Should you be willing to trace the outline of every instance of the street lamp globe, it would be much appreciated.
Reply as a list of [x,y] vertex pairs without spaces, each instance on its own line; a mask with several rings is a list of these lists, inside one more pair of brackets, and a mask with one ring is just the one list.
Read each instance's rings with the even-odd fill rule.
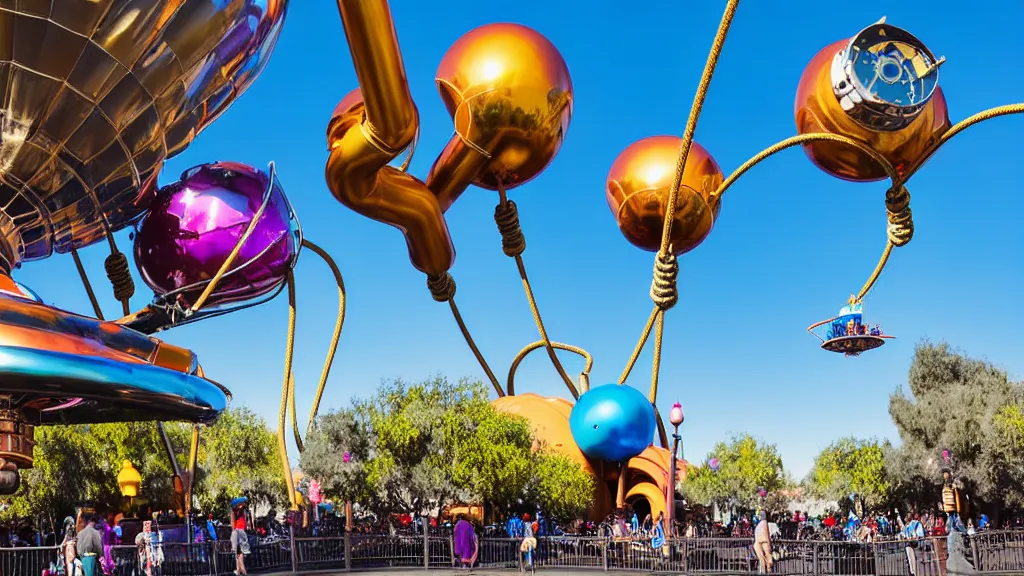
[[669,416],[669,420],[671,424],[675,427],[679,427],[684,421],[684,416],[682,408],[680,403],[676,402],[672,407]]
[[121,493],[124,497],[133,498],[138,496],[141,485],[141,475],[135,468],[130,461],[124,459],[121,471],[117,474],[117,480]]

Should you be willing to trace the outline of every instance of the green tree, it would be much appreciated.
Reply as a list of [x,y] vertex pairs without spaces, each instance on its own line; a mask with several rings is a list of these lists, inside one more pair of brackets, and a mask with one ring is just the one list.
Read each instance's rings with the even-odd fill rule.
[[[987,362],[969,357],[952,349],[945,342],[935,345],[926,341],[917,345],[908,378],[909,393],[901,388],[891,396],[889,410],[902,441],[901,449],[891,452],[889,460],[892,482],[896,495],[919,507],[931,510],[937,506],[942,468],[947,467],[965,484],[967,493],[992,514],[997,514],[1003,503],[1019,503],[1024,501],[1021,485],[1012,479],[1020,466],[1019,453],[1011,448],[1015,430],[1012,406],[1021,404],[1022,386],[1010,382],[1006,373]],[[943,449],[950,451],[951,459],[947,465],[942,456]]]
[[527,500],[540,506],[550,518],[562,522],[582,517],[588,507],[592,504],[596,485],[594,477],[577,462],[563,455],[543,448],[534,454],[533,472],[528,492]]
[[[244,494],[253,502],[275,506],[288,500],[281,461],[278,455],[276,434],[268,426],[266,421],[245,407],[227,409],[214,424],[202,430],[198,460],[198,469],[194,495],[200,509],[221,516],[226,514],[231,499]],[[178,425],[176,435],[180,437],[190,433],[188,426]],[[177,451],[183,461],[187,450]]]
[[306,475],[319,481],[322,493],[338,500],[368,503],[374,494],[370,486],[365,463],[371,458],[372,431],[365,419],[352,408],[324,413],[318,418],[316,428],[311,430],[304,443],[304,450],[300,456],[300,467]]
[[171,467],[153,423],[117,423],[78,426],[52,426],[36,428],[35,467],[22,472],[22,487],[16,494],[5,499],[7,517],[36,517],[55,522],[65,515],[72,515],[76,505],[90,503],[101,509],[117,509],[123,504],[116,478],[124,460],[131,460],[145,480],[139,496],[160,507],[169,506],[173,499],[173,488]]
[[[320,481],[326,494],[334,497],[357,500],[384,519],[395,513],[409,513],[430,505],[438,509],[453,501],[466,502],[481,500],[504,504],[522,494],[530,476],[532,438],[525,420],[497,412],[492,406],[482,383],[464,379],[454,383],[441,376],[416,384],[408,384],[400,380],[385,382],[371,398],[354,402],[352,408],[324,415],[309,439],[300,463],[303,470]],[[350,463],[339,462],[339,456],[345,452],[350,453]]]
[[876,440],[859,440],[851,437],[841,439],[822,450],[815,459],[813,468],[805,481],[811,495],[840,502],[853,496],[860,504],[864,512],[870,512],[874,506],[884,508],[888,502],[890,488],[886,466],[886,451],[889,447],[888,443],[880,443]]
[[[72,514],[76,505],[90,503],[102,510],[119,510],[124,504],[116,478],[124,460],[130,461],[139,471],[143,481],[139,496],[157,509],[173,508],[174,504],[173,469],[155,424],[151,421],[69,426],[50,426],[37,428],[34,468],[22,472],[22,486],[16,494],[4,500],[5,507],[1,517],[36,517],[57,523],[63,516]],[[275,437],[263,421],[245,408],[231,408],[213,425],[202,429],[195,495],[201,508],[217,513],[225,509],[226,501],[242,492],[258,500],[273,502],[285,494],[275,447]],[[186,469],[192,426],[169,422],[165,427],[177,455],[180,468]]]
[[[594,482],[577,462],[537,449],[527,420],[495,410],[482,383],[463,379],[453,384],[441,376],[416,384],[408,384],[399,380],[384,383],[370,399],[354,401],[351,408],[324,414],[308,439],[299,464],[305,473],[319,480],[325,494],[336,499],[357,501],[384,519],[395,513],[408,513],[428,507],[439,510],[452,503],[484,502],[508,509],[523,501],[536,501],[554,516],[570,518],[591,503]],[[349,453],[349,462],[344,462],[344,454]]]
[[766,503],[782,508],[781,491],[789,486],[781,458],[775,445],[759,442],[750,435],[741,435],[733,438],[729,443],[718,443],[708,455],[708,461],[717,457],[719,468],[716,472],[706,464],[690,468],[682,486],[685,497],[692,502],[708,505],[715,504],[722,510],[758,508],[762,502],[758,488],[762,488],[769,494]]

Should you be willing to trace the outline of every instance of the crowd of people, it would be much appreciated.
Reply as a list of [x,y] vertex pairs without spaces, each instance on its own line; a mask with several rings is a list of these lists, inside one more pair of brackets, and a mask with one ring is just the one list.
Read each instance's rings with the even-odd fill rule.
[[[158,576],[164,560],[164,542],[199,542],[229,540],[236,561],[235,575],[246,574],[245,558],[250,552],[250,542],[267,543],[287,533],[274,509],[254,523],[245,498],[236,498],[230,507],[229,523],[222,525],[210,517],[167,526],[168,539],[157,520],[174,521],[170,516],[153,514],[153,521],[124,520],[123,516],[80,514],[77,519],[67,517],[60,532],[43,533],[9,530],[10,544],[57,547],[60,554],[43,576],[110,576],[115,573],[115,562],[125,562],[124,549],[119,556],[111,553],[114,546],[135,544],[138,576]],[[674,538],[752,538],[754,551],[768,571],[773,540],[819,540],[867,543],[902,540],[908,542],[908,558],[912,553],[910,542],[957,533],[970,534],[995,528],[985,515],[972,515],[968,498],[949,472],[944,470],[941,500],[934,510],[904,512],[894,509],[881,514],[859,516],[852,510],[815,516],[799,511],[773,514],[762,510],[729,514],[728,521],[714,521],[706,509],[681,510],[670,534]],[[656,516],[626,506],[609,515],[601,522],[578,521],[563,526],[545,517],[542,511],[518,512],[486,527],[468,517],[434,519],[416,514],[379,518],[367,512],[350,524],[338,514],[302,516],[299,520],[288,514],[297,534],[317,536],[336,536],[347,530],[356,533],[381,533],[385,526],[392,532],[412,531],[421,533],[427,525],[431,532],[452,533],[455,552],[462,564],[472,566],[477,557],[480,536],[517,539],[524,561],[530,562],[539,537],[583,537],[630,541],[634,547],[641,545],[656,551],[668,548],[664,514]],[[1024,528],[1024,517],[1011,517],[1006,526]],[[193,533],[181,532],[191,526]]]
[[[43,572],[43,576],[112,576],[116,567],[112,551],[113,547],[122,545],[124,533],[121,516],[85,514],[80,513],[77,520],[71,517],[64,518],[62,539],[58,546],[58,558]],[[134,539],[139,565],[144,572],[139,576],[156,576],[163,561],[162,539],[159,530],[150,519],[142,523],[142,529],[136,535]]]
[[[60,534],[36,532],[30,537],[36,542],[27,542],[16,533],[11,535],[17,545],[56,546],[57,556],[43,572],[43,576],[112,576],[118,572],[118,564],[126,560],[122,550],[115,554],[115,547],[134,545],[136,557],[130,561],[137,569],[131,572],[137,576],[160,576],[165,559],[165,547],[168,542],[158,520],[172,519],[171,515],[157,513],[148,515],[152,520],[126,520],[122,514],[99,515],[82,511],[77,518],[65,517]],[[250,553],[249,539],[255,536],[249,532],[249,515],[244,497],[230,507],[230,524],[226,527],[210,516],[172,527],[170,541],[203,543],[228,537],[236,560],[235,576],[247,574],[244,557]],[[192,528],[191,540],[184,530]]]

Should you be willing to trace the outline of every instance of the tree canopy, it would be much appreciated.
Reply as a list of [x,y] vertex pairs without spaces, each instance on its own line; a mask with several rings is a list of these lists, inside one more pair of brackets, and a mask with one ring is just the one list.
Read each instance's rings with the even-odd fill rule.
[[[739,435],[727,443],[719,442],[708,455],[707,460],[717,459],[718,467],[717,471],[707,464],[690,468],[683,486],[683,492],[689,501],[706,505],[715,504],[722,510],[741,509],[754,509],[763,504],[772,509],[782,507],[781,493],[788,485],[781,458],[775,445],[761,442],[749,435]],[[760,493],[761,488],[767,493],[763,502]]]
[[[241,407],[226,410],[214,425],[203,429],[199,449],[197,478],[194,493],[199,509],[220,515],[225,512],[232,498],[245,494],[252,502],[274,506],[288,501],[281,462],[278,455],[276,434],[268,426],[265,420],[248,409]],[[176,433],[179,438],[188,433],[188,427],[177,424]],[[179,441],[182,446],[188,446],[188,441],[183,438]],[[187,450],[175,450],[180,454],[187,455]]]
[[566,456],[544,448],[535,455],[532,477],[528,492],[528,499],[540,506],[548,517],[558,521],[565,521],[582,517],[587,508],[592,504],[595,487],[595,479],[575,461]]
[[841,439],[823,449],[815,459],[813,467],[807,478],[806,484],[811,494],[817,497],[839,502],[848,499],[859,501],[865,512],[879,507],[884,508],[888,503],[890,488],[886,463],[886,450],[890,449],[888,442],[883,444],[875,440],[860,440],[850,437]]
[[[1024,501],[1020,481],[1024,450],[1020,450],[1024,420],[1021,416],[1022,391],[1020,385],[1010,382],[1006,373],[987,362],[969,357],[950,348],[946,343],[934,344],[923,342],[917,346],[909,373],[907,390],[899,389],[891,396],[889,410],[902,442],[900,449],[893,450],[887,461],[894,490],[900,500],[907,500],[923,507],[934,507],[937,500],[942,468],[949,468],[955,476],[963,480],[970,495],[982,504],[1003,503],[1020,506]],[[944,458],[943,451],[948,451],[949,461]]]
[[509,508],[531,498],[552,514],[572,514],[591,503],[593,482],[579,464],[535,447],[529,424],[524,419],[495,410],[482,383],[464,379],[454,383],[440,376],[413,385],[397,380],[385,383],[368,399],[354,401],[352,407],[324,414],[308,439],[299,464],[305,473],[319,481],[326,496],[357,501],[385,519],[394,513],[410,513],[429,508],[440,509],[449,504],[483,502]]
[[[154,509],[173,508],[173,470],[154,422],[131,422],[90,425],[37,427],[34,468],[23,471],[22,486],[16,494],[3,500],[4,505],[0,517],[45,517],[57,523],[62,516],[72,514],[76,505],[89,503],[100,509],[120,509],[123,503],[116,477],[124,460],[131,461],[143,478],[139,498],[148,500]],[[275,453],[276,439],[264,421],[245,408],[231,408],[213,425],[202,429],[194,495],[200,508],[220,515],[230,498],[243,493],[258,501],[274,502],[285,494],[280,465]],[[181,469],[186,469],[191,433],[191,425],[169,422],[165,427],[175,449]]]

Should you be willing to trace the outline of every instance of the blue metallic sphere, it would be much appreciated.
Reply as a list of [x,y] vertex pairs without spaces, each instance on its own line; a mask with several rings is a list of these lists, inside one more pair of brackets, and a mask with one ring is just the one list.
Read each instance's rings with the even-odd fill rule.
[[654,409],[646,397],[635,388],[612,384],[593,388],[579,398],[571,412],[569,422],[573,438],[582,452],[590,458],[614,462],[623,462],[642,453],[652,442],[656,426]]

